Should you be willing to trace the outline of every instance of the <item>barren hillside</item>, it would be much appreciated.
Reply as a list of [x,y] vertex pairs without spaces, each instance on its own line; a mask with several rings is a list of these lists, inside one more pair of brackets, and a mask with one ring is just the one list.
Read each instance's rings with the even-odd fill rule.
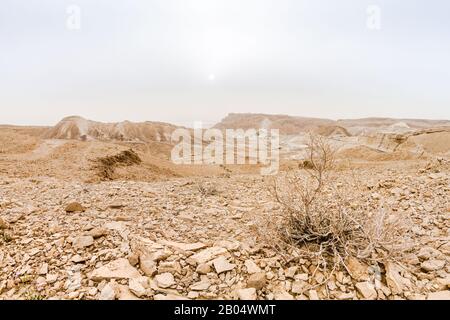
[[297,134],[303,132],[314,131],[319,127],[336,125],[333,120],[315,118],[295,117],[284,115],[251,114],[232,114],[230,114],[219,123],[215,125],[215,128],[222,129],[256,129],[260,128],[269,129],[279,129],[281,134]]
[[89,120],[76,116],[73,116],[62,119],[57,125],[46,132],[43,138],[52,139],[65,139],[88,140],[115,141],[142,142],[165,142],[170,141],[171,133],[178,127],[173,125],[159,122],[151,122],[135,123],[127,121],[116,123],[102,123]]
[[436,127],[446,126],[450,126],[450,120],[436,120],[414,119],[404,119],[382,118],[363,118],[359,119],[346,119],[338,120],[339,125],[346,127],[353,127],[357,126],[364,127],[386,127],[393,126],[401,124],[410,128],[417,129],[429,128]]

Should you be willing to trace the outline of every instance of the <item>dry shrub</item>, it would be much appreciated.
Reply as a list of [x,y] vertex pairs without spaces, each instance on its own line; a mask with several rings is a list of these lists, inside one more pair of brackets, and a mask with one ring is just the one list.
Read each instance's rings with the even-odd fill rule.
[[2,244],[2,242],[7,243],[11,242],[13,239],[12,233],[10,231],[6,230],[0,230],[0,244]]
[[214,196],[218,194],[218,191],[216,185],[211,183],[201,182],[197,184],[197,188],[199,192],[203,197]]
[[447,159],[443,157],[436,157],[427,162],[427,163],[425,167],[419,170],[422,173],[427,172],[438,173],[444,171],[449,171],[450,167],[450,161]]
[[97,169],[98,175],[101,179],[106,180],[113,180],[114,176],[115,168],[123,166],[129,166],[136,165],[142,163],[141,159],[135,151],[130,149],[131,150],[126,150],[119,153],[115,155],[109,156],[104,157],[96,159],[96,164],[95,168]]
[[271,186],[271,190],[277,202],[281,204],[282,212],[278,215],[270,215],[264,230],[264,235],[276,241],[279,247],[287,246],[301,256],[313,257],[317,259],[314,263],[333,270],[340,266],[344,266],[348,257],[353,257],[368,262],[385,260],[400,252],[404,248],[403,243],[407,224],[400,215],[392,215],[381,207],[374,210],[361,193],[351,191],[353,186],[347,186],[345,181],[333,169],[336,150],[332,148],[325,138],[315,136],[311,136],[308,148],[307,166],[303,166],[303,170],[287,172],[275,178]]

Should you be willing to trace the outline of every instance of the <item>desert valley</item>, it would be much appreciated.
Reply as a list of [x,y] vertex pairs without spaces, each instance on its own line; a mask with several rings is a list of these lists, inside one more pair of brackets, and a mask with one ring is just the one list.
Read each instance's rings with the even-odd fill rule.
[[[53,299],[118,300],[139,299],[169,300],[188,299],[296,300],[339,299],[450,299],[450,121],[373,118],[346,120],[334,120],[259,114],[231,114],[213,127],[220,130],[262,128],[280,130],[280,172],[275,176],[259,175],[259,165],[175,165],[169,157],[174,146],[171,135],[178,126],[156,122],[101,123],[75,116],[64,119],[53,127],[0,126],[0,299]],[[332,150],[333,166],[319,169],[314,160],[317,155],[323,161],[323,154],[312,154],[312,135]],[[322,183],[314,172],[327,169],[329,179]],[[307,224],[292,215],[308,213]],[[295,189],[291,178],[308,182]]]

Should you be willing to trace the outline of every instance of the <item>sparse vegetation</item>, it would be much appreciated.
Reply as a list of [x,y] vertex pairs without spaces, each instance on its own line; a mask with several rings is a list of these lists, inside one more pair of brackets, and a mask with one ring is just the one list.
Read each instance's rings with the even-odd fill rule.
[[22,276],[18,279],[20,279],[20,283],[24,284],[32,282],[33,278],[31,275],[28,275],[26,274]]
[[316,257],[319,263],[327,269],[335,270],[339,266],[345,266],[346,261],[350,256],[363,260],[382,260],[396,253],[405,237],[406,224],[400,217],[389,214],[386,208],[381,207],[374,211],[363,205],[351,205],[349,199],[355,195],[345,195],[345,189],[340,181],[339,177],[333,170],[335,150],[329,145],[325,139],[317,136],[311,136],[308,148],[308,154],[307,165],[303,166],[303,170],[289,172],[276,178],[272,186],[272,192],[277,202],[282,205],[283,212],[277,224],[271,221],[267,224],[272,226],[276,225],[275,235],[271,232],[271,238],[275,238],[283,244],[298,249],[304,255]]
[[34,301],[38,301],[45,300],[45,297],[38,293],[33,290],[29,290],[23,295],[25,296],[25,300]]
[[6,230],[0,230],[0,238],[4,243],[8,243],[12,241],[13,239],[12,235]]
[[230,178],[232,173],[232,169],[231,171],[226,165],[221,164],[220,167],[220,168],[224,170],[224,173],[221,175],[226,178]]
[[216,185],[209,183],[198,183],[197,186],[197,188],[200,194],[204,197],[213,196],[218,194],[218,191]]

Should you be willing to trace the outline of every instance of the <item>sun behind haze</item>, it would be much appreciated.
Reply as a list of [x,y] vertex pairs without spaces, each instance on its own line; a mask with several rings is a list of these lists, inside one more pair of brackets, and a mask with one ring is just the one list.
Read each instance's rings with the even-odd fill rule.
[[[0,15],[0,99],[2,106],[0,123],[53,125],[63,117],[74,114],[100,121],[151,120],[190,125],[195,121],[214,124],[230,112],[276,113],[337,119],[376,116],[408,118],[449,119],[450,48],[449,3],[443,0],[401,2],[397,1],[323,0],[316,1],[294,0],[197,0],[73,1],[45,0],[39,1],[3,0]],[[69,28],[75,14],[80,28]]]

